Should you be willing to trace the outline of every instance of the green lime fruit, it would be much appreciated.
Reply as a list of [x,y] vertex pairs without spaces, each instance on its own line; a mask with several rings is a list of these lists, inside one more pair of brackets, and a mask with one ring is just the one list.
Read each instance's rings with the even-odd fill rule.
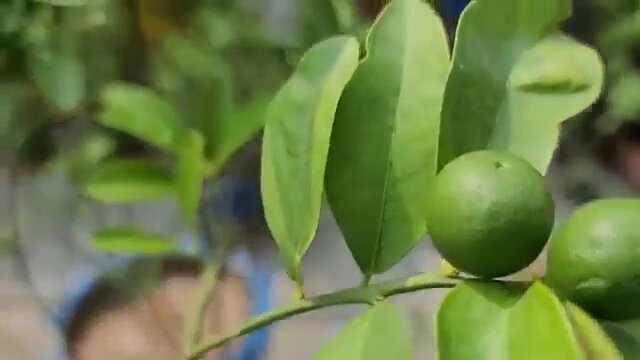
[[483,278],[503,277],[523,269],[537,258],[547,242],[554,223],[554,206],[551,196],[545,189],[543,176],[525,160],[515,155],[503,152],[486,150],[469,153],[455,159],[444,167],[435,180],[427,209],[427,226],[433,243],[444,259],[459,270]]
[[640,317],[640,199],[608,199],[595,201],[580,208],[563,224],[552,235],[548,254],[546,282],[560,294],[581,306],[598,318],[613,320],[630,319]]

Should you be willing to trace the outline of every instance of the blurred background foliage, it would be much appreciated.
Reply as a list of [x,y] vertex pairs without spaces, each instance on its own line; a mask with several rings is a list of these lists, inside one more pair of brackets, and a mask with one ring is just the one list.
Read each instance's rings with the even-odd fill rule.
[[[207,147],[213,147],[219,132],[213,130],[228,123],[250,122],[262,111],[270,96],[292,70],[297,58],[310,44],[332,34],[354,30],[357,25],[355,9],[348,0],[317,1],[311,0],[298,1],[168,0],[54,0],[50,1],[4,0],[0,7],[0,142],[3,161],[10,161],[23,170],[38,170],[53,164],[66,166],[77,180],[98,162],[109,156],[142,156],[152,151],[147,144],[99,125],[95,120],[101,110],[101,94],[109,84],[122,81],[141,85],[175,109],[182,124],[201,131],[207,139]],[[141,111],[152,113],[159,110],[143,107],[156,106],[153,101],[135,103]]]
[[[50,245],[61,248],[70,241],[52,232],[36,218],[27,218],[19,190],[31,189],[32,179],[45,180],[46,195],[32,201],[44,203],[47,197],[64,197],[64,201],[44,211],[51,222],[62,220],[52,212],[73,214],[60,226],[77,230],[75,224],[92,217],[87,210],[96,207],[98,215],[112,210],[131,222],[133,208],[111,202],[103,207],[101,196],[116,196],[125,203],[159,199],[173,194],[174,181],[187,193],[177,196],[180,203],[198,204],[200,193],[196,189],[202,178],[192,166],[200,161],[184,161],[171,136],[180,131],[203,143],[207,174],[223,172],[257,181],[259,169],[259,134],[266,106],[275,90],[285,81],[299,57],[311,44],[333,34],[348,32],[360,33],[365,22],[351,0],[0,0],[0,167],[7,190],[0,194],[7,203],[0,219],[0,254],[10,253],[27,283],[33,281],[27,252],[44,246],[40,243],[27,250],[24,228],[45,229]],[[48,181],[46,174],[65,175],[65,191]],[[233,204],[235,215],[254,209],[254,201],[243,200],[244,204]],[[173,232],[185,229],[179,219],[163,225]],[[250,181],[242,191],[245,198],[257,197]],[[191,172],[190,179],[180,179],[180,171]],[[173,204],[162,203],[161,207],[171,213]],[[147,205],[148,218],[156,217]],[[205,189],[205,197],[212,197],[210,189]],[[111,226],[109,219],[97,223]]]
[[581,115],[579,120],[568,122],[563,132],[563,137],[558,158],[561,171],[559,175],[563,181],[568,197],[580,203],[601,197],[626,196],[637,196],[640,188],[640,0],[589,0],[575,2],[574,18],[567,24],[570,32],[598,49],[606,64],[606,86],[600,101],[589,111]]
[[[155,150],[131,136],[101,126],[95,119],[101,108],[100,95],[109,84],[122,81],[143,86],[175,109],[182,124],[203,132],[207,142],[207,154],[212,157],[216,141],[229,134],[215,129],[240,122],[250,123],[262,112],[272,93],[284,80],[303,51],[319,39],[338,33],[353,33],[362,37],[364,27],[383,6],[384,0],[183,0],[2,0],[0,13],[0,157],[26,172],[54,166],[64,166],[76,181],[85,179],[97,163],[110,156],[147,156]],[[640,0],[585,0],[575,2],[575,16],[567,25],[568,31],[599,49],[607,65],[607,87],[601,101],[577,121],[569,122],[565,129],[558,163],[563,170],[561,175],[570,196],[581,202],[594,197],[635,194],[640,186],[640,153],[638,149],[640,106]],[[432,0],[452,28],[457,13],[467,1]]]

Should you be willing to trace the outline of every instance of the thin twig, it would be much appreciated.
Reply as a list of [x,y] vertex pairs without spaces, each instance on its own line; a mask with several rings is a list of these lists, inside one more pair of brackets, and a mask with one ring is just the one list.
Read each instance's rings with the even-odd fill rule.
[[186,321],[184,337],[183,343],[183,347],[185,354],[189,353],[193,347],[201,338],[203,330],[204,318],[206,314],[206,310],[208,305],[212,299],[216,289],[218,276],[222,267],[222,262],[216,261],[210,261],[206,266],[199,280],[200,284],[196,296],[193,309]]
[[[214,238],[218,240],[216,255],[207,262],[199,280],[200,285],[197,292],[192,313],[186,318],[184,330],[183,347],[184,354],[190,353],[194,347],[200,340],[202,336],[207,307],[211,301],[215,293],[217,287],[219,275],[224,267],[225,261],[232,243],[232,233],[230,224],[218,224],[219,236],[214,236],[215,229],[213,225],[214,215],[209,211],[209,207],[206,203],[201,205],[199,212],[199,221],[202,235],[208,247],[212,247],[214,243]],[[208,199],[207,188],[205,188],[205,192],[204,199]]]
[[226,344],[235,339],[258,329],[272,324],[280,320],[316,310],[329,307],[354,304],[374,304],[382,299],[396,295],[434,288],[451,288],[462,280],[456,277],[447,277],[438,272],[433,274],[423,274],[399,280],[385,282],[364,287],[351,288],[324,295],[297,301],[284,307],[270,311],[256,317],[237,329],[227,334],[204,341],[185,357],[185,360],[197,360],[213,349]]

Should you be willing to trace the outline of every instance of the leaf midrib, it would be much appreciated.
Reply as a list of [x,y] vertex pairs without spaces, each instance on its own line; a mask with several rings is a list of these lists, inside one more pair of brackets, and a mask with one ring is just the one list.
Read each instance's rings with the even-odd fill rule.
[[[389,179],[391,175],[392,157],[393,152],[395,135],[397,128],[397,122],[399,105],[400,101],[395,104],[393,127],[390,136],[391,135],[386,165],[386,170],[383,185],[383,191],[381,201],[382,203],[378,219],[378,227],[374,247],[374,253],[371,259],[370,265],[366,275],[369,276],[373,274],[377,263],[382,251],[382,237],[384,225],[384,220],[386,216],[386,212],[389,183]],[[401,84],[397,99],[401,100],[405,89],[404,80],[406,75],[407,47],[407,41],[403,41],[403,56],[401,76]],[[403,15],[409,19],[405,22],[405,26],[403,30],[407,34],[413,19],[411,10]],[[389,8],[386,8],[380,16],[381,19]],[[401,38],[406,39],[406,35]]]

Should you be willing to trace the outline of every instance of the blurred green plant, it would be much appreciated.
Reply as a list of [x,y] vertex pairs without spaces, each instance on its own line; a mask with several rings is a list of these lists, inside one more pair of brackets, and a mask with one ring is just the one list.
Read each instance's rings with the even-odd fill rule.
[[[118,156],[148,154],[155,151],[146,144],[169,140],[160,138],[138,140],[120,131],[112,131],[91,121],[99,114],[105,87],[115,81],[141,84],[135,93],[174,111],[174,122],[201,132],[205,140],[205,152],[211,164],[221,165],[245,139],[260,128],[259,116],[264,110],[269,98],[290,72],[295,58],[314,41],[336,33],[354,31],[359,22],[350,0],[337,0],[296,5],[283,12],[288,18],[273,17],[262,2],[205,1],[191,0],[178,3],[166,0],[145,0],[130,2],[99,0],[10,0],[0,5],[0,150],[18,163],[19,167],[37,168],[45,164],[64,164],[76,180],[87,178],[93,165],[112,154]],[[98,156],[79,158],[78,150],[85,146],[106,150]],[[289,38],[272,29],[284,22],[293,38]],[[99,139],[94,146],[78,141],[77,137]],[[113,121],[129,121],[120,113],[115,113]],[[113,139],[112,144],[104,147],[106,137]]]
[[[63,167],[82,190],[85,197],[106,204],[125,204],[172,198],[179,204],[185,229],[209,246],[216,237],[215,252],[196,245],[186,250],[177,239],[147,230],[124,227],[99,229],[91,239],[95,248],[107,253],[149,255],[150,268],[138,269],[141,279],[131,278],[129,274],[114,278],[128,291],[158,274],[155,257],[183,252],[203,251],[206,256],[201,291],[185,324],[185,353],[200,341],[203,310],[215,287],[216,276],[223,266],[233,232],[226,223],[211,231],[212,215],[203,210],[217,179],[230,168],[228,161],[262,131],[267,106],[278,88],[290,74],[303,51],[316,41],[338,33],[356,32],[362,27],[350,0],[292,2],[284,13],[292,17],[270,14],[272,6],[259,1],[151,0],[125,1],[95,0],[16,0],[0,4],[0,134],[2,155],[10,159],[12,172]],[[275,25],[287,27],[286,35],[273,29]],[[354,41],[354,66],[357,61],[358,47]]]
[[559,162],[562,169],[558,174],[570,201],[581,203],[597,198],[612,196],[637,197],[638,191],[637,170],[633,164],[634,151],[640,148],[635,134],[640,123],[640,0],[590,0],[575,2],[578,8],[571,26],[573,32],[596,47],[602,55],[606,64],[605,91],[601,100],[587,112],[581,115],[582,121],[573,122],[564,127]]
[[601,51],[607,63],[607,72],[609,87],[606,99],[607,108],[598,125],[599,130],[604,133],[611,133],[617,131],[621,125],[629,121],[636,121],[640,115],[640,1],[600,1],[594,1],[595,9],[601,17],[600,23],[601,31],[595,38],[595,44]]

